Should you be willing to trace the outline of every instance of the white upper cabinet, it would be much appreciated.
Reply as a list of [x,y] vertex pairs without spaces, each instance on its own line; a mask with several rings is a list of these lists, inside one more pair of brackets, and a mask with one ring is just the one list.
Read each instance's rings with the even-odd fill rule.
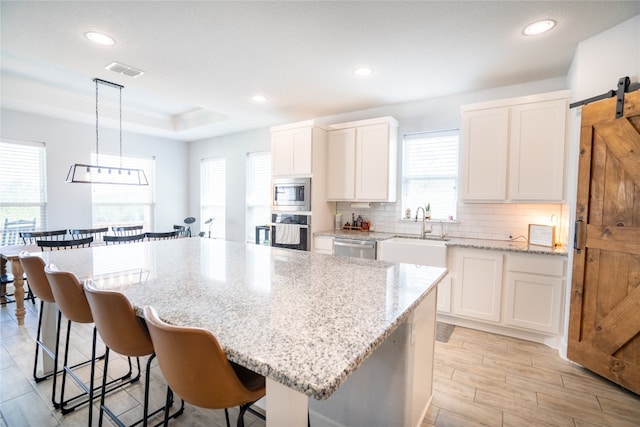
[[329,200],[351,200],[355,199],[355,175],[356,133],[356,128],[345,128],[347,129],[333,130],[328,132],[327,145],[327,195]]
[[544,201],[562,201],[564,197],[564,177],[565,147],[567,99],[560,99],[543,102],[538,102],[516,106],[511,109],[510,169],[509,198],[515,201],[539,200]]
[[461,175],[461,198],[466,201],[504,201],[506,197],[506,184],[507,154],[509,138],[509,108],[496,108],[467,112],[462,114]]
[[335,125],[331,125],[328,134],[327,157],[327,194],[329,200],[384,202],[394,202],[396,198],[397,160],[397,140],[398,122],[389,116],[385,118],[366,120]]
[[562,202],[564,197],[565,158],[569,91],[556,92],[471,105],[462,107],[461,180],[461,200],[469,202]]
[[312,156],[313,126],[308,124],[301,127],[286,128],[288,126],[281,126],[276,128],[272,128],[271,140],[272,144],[272,176],[308,175],[312,175]]

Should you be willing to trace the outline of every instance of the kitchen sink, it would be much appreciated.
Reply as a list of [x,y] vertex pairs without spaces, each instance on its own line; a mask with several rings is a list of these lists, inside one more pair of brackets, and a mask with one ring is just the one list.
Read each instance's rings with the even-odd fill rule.
[[445,239],[424,239],[395,237],[390,239],[385,240],[378,242],[377,259],[389,261],[442,267],[446,267],[447,246]]

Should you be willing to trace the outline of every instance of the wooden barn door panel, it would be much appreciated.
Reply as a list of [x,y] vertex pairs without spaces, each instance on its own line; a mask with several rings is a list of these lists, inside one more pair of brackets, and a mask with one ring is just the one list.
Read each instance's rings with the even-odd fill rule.
[[640,395],[640,90],[625,94],[624,117],[615,118],[616,99],[612,98],[590,104],[583,108],[582,114],[576,219],[579,225],[577,232],[577,249],[574,255],[570,313],[568,358]]

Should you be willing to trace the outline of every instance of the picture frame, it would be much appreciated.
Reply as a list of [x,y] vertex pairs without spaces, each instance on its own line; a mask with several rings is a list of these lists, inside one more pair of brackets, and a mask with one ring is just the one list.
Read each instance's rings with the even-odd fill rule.
[[530,245],[535,245],[549,247],[555,247],[556,240],[555,231],[555,226],[544,225],[534,224],[529,224],[529,228],[528,239]]

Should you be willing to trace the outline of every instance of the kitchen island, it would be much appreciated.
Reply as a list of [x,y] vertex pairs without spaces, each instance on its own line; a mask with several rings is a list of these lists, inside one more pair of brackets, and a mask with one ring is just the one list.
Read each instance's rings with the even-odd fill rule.
[[306,426],[308,407],[313,426],[368,425],[418,426],[431,402],[435,319],[436,284],[447,274],[447,269],[332,256],[208,239],[186,238],[182,239],[39,253],[47,263],[53,263],[60,269],[74,272],[80,279],[93,279],[99,287],[122,291],[139,311],[145,305],[155,306],[161,318],[171,324],[205,328],[215,335],[231,360],[265,376],[267,380],[267,426]]

